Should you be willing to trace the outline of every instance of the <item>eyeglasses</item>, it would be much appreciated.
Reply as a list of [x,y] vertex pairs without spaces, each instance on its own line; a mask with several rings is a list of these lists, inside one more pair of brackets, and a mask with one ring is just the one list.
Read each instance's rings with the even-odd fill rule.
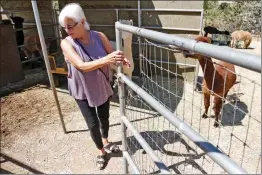
[[74,24],[75,25],[69,26],[71,25],[63,27],[61,27],[65,30],[70,30],[70,31],[74,29],[74,28],[78,23],[78,22]]

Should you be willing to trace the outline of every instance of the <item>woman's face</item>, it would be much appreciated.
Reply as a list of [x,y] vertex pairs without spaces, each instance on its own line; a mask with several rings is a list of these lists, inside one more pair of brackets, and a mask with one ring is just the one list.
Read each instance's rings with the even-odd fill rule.
[[73,38],[77,38],[80,37],[84,27],[84,22],[83,20],[79,22],[75,22],[73,19],[69,18],[65,18],[64,21],[64,27],[63,27],[67,33],[67,34]]

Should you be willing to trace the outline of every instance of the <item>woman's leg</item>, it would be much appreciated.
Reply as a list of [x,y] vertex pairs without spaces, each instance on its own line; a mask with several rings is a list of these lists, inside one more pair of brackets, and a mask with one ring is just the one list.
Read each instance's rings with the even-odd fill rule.
[[109,143],[108,142],[107,137],[108,139],[109,125],[109,112],[110,104],[110,100],[108,99],[105,103],[100,106],[97,107],[97,110],[98,116],[100,120],[101,126],[101,131],[104,145],[105,144]]
[[110,100],[108,99],[105,103],[98,107],[97,108],[98,117],[99,117],[101,125],[102,138],[104,146],[105,149],[109,152],[119,152],[119,150],[120,150],[118,146],[114,144],[109,142],[108,140],[109,122],[109,116]]
[[101,152],[101,154],[103,154],[105,153],[103,147],[103,143],[101,137],[101,133],[99,127],[100,126],[99,121],[97,117],[97,116],[96,112],[95,107],[90,107],[87,100],[77,100],[76,98],[76,101],[81,111],[82,115],[83,115],[88,127],[89,128],[91,137],[94,142],[96,146]]
[[99,120],[98,120],[96,112],[95,107],[90,107],[87,100],[76,100],[77,103],[85,120],[90,131],[90,133],[91,137],[99,151],[99,155],[97,156],[96,165],[99,169],[103,169],[105,165],[106,161],[105,155],[106,157],[106,151],[105,151],[101,136],[101,133],[99,127]]

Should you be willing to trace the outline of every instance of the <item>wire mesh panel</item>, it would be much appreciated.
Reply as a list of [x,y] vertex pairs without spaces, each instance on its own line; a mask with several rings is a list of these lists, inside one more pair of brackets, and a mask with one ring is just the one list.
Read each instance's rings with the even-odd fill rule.
[[[178,51],[152,42],[144,38],[142,40],[142,57],[141,76],[139,80],[132,79],[141,87],[158,101],[198,132],[206,139],[213,144],[249,173],[261,173],[261,94],[261,84],[260,80],[261,74],[236,66],[232,69],[228,66],[221,62],[197,55],[182,59],[185,62],[176,63]],[[127,87],[128,91],[126,99],[126,116],[133,125],[152,148],[161,160],[167,165],[171,172],[180,173],[203,173],[216,174],[227,173],[190,140],[186,137],[166,119],[153,109],[134,92]],[[127,144],[129,153],[142,173],[159,173],[158,169],[130,132],[128,132]],[[197,58],[202,69],[197,79],[193,78],[190,73],[191,69],[180,65],[187,65],[193,58]],[[199,92],[194,90],[195,81],[198,84]],[[228,91],[227,96],[224,94]],[[216,115],[218,120],[216,123]]]

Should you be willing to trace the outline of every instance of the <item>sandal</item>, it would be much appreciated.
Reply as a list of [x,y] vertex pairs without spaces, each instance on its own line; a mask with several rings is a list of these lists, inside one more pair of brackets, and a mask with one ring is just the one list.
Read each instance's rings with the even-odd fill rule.
[[103,169],[106,163],[106,159],[105,161],[106,157],[106,153],[105,155],[98,155],[97,158],[96,162],[96,166],[101,170]]
[[115,144],[114,144],[111,142],[110,142],[104,146],[105,151],[108,153],[116,153],[120,151],[119,147]]

